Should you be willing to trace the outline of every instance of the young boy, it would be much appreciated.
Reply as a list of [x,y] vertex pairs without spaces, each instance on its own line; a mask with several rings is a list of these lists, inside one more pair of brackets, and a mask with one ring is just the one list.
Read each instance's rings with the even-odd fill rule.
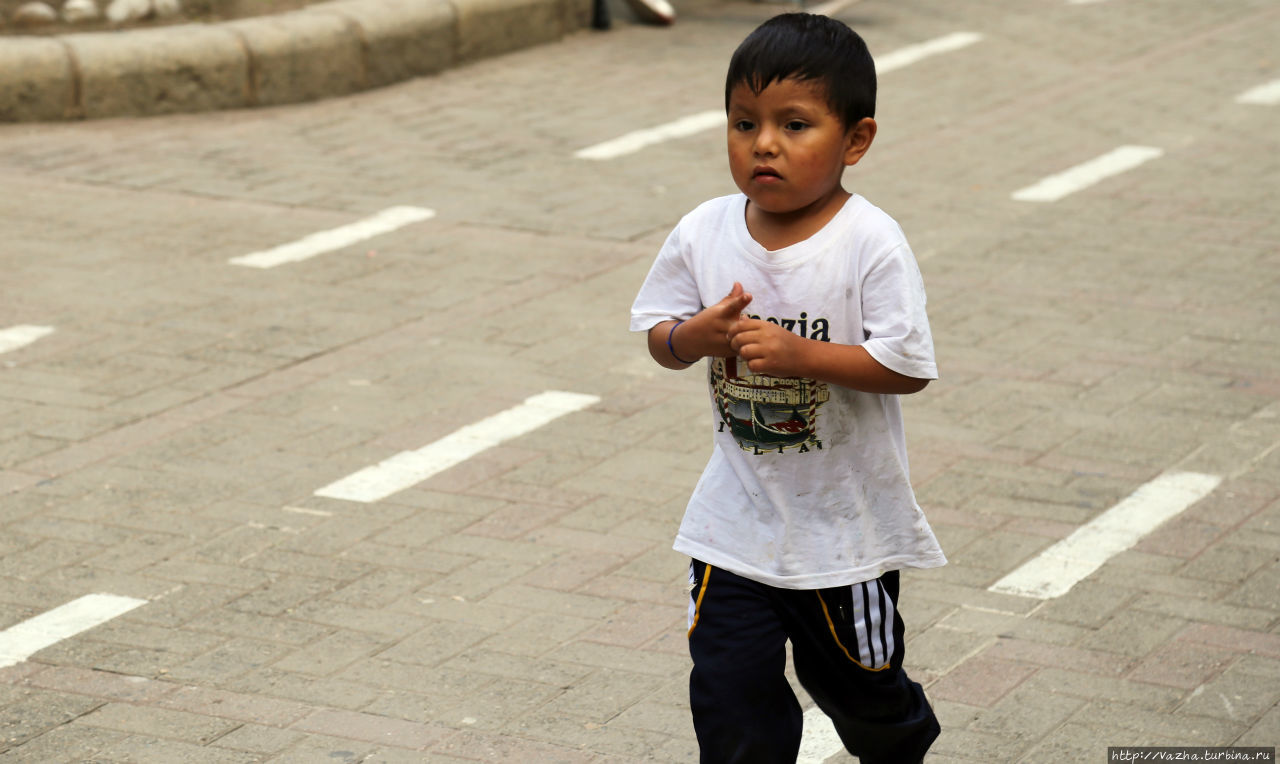
[[861,37],[840,22],[810,14],[784,14],[764,23],[741,44],[731,60],[726,83],[729,165],[740,194],[708,201],[683,218],[663,246],[632,308],[631,330],[648,332],[649,353],[661,366],[680,370],[707,356],[715,448],[687,507],[674,547],[693,558],[690,570],[691,705],[703,763],[795,761],[801,740],[801,709],[784,676],[786,641],[791,640],[796,676],[833,723],[846,747],[865,764],[907,764],[920,760],[940,730],[921,688],[902,671],[904,625],[896,609],[899,568],[942,566],[944,557],[909,486],[904,434],[898,396],[922,390],[936,374],[922,280],[905,238],[893,219],[842,186],[842,172],[863,158],[876,135],[874,64]]

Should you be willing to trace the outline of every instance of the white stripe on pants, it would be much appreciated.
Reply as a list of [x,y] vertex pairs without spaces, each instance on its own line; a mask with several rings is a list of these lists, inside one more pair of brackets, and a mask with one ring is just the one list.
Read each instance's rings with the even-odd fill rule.
[[857,645],[858,661],[869,668],[878,668],[888,663],[895,648],[893,633],[894,613],[893,603],[878,580],[852,585],[853,627]]

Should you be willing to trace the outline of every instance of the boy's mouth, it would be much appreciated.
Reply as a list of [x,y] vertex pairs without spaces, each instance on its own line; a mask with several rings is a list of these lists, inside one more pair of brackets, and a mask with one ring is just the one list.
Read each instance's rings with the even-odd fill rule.
[[753,169],[752,178],[755,180],[767,179],[771,178],[776,179],[781,179],[781,175],[774,169],[768,166],[761,166]]

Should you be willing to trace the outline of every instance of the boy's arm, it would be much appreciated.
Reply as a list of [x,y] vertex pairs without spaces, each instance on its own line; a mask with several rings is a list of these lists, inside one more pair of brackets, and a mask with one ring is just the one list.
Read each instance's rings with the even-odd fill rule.
[[861,346],[840,344],[803,338],[775,324],[761,320],[741,318],[728,329],[728,337],[731,350],[746,361],[751,372],[781,377],[804,377],[827,382],[863,392],[889,394],[910,394],[924,389],[930,380],[911,377],[893,371],[876,360]]
[[728,333],[752,298],[750,294],[745,292],[740,283],[735,283],[730,293],[715,305],[704,309],[685,321],[667,320],[656,325],[648,331],[648,349],[653,359],[666,368],[677,370],[685,369],[705,356],[727,357],[733,355],[728,340]]

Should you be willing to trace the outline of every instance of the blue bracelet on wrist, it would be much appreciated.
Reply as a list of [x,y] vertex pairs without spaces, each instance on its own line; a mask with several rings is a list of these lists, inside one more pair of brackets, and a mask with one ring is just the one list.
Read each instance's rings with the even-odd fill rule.
[[675,329],[685,321],[682,320],[677,320],[675,324],[670,328],[666,343],[669,351],[672,357],[679,362],[687,365],[691,365],[697,361],[688,361],[680,357],[675,351],[673,346],[672,339]]

